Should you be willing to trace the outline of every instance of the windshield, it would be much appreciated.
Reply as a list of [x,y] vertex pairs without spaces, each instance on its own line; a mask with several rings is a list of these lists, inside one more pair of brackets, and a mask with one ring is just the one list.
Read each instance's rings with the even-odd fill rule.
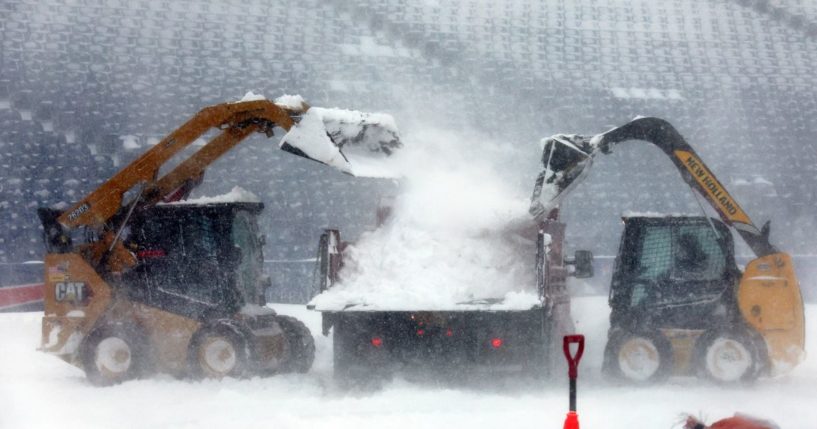
[[235,216],[232,229],[232,240],[234,245],[240,252],[240,260],[236,272],[237,285],[246,303],[258,303],[263,292],[261,281],[263,274],[263,257],[259,232],[254,217],[245,211],[238,211]]

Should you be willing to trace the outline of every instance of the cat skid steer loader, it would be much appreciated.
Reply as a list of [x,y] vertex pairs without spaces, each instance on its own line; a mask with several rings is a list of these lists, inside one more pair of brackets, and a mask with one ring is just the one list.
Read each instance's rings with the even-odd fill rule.
[[[715,209],[721,220],[701,216],[655,215],[625,216],[625,227],[615,265],[610,292],[611,322],[603,366],[607,373],[634,382],[654,382],[671,374],[698,374],[723,383],[752,380],[759,375],[785,373],[803,360],[805,339],[804,310],[800,289],[790,255],[777,249],[769,240],[769,223],[759,229],[687,142],[668,122],[657,118],[639,118],[613,130],[591,137],[560,134],[545,140],[543,159],[545,170],[538,176],[530,212],[540,217],[558,213],[558,204],[586,175],[596,155],[610,153],[612,145],[629,140],[640,140],[654,144],[670,158],[686,183]],[[735,262],[734,245],[729,227],[738,233],[756,255],[741,273]]]
[[[206,167],[256,131],[271,137],[276,126],[288,132],[279,143],[282,150],[332,166],[352,175],[360,174],[356,160],[348,157],[354,146],[363,146],[362,154],[389,154],[401,145],[391,116],[340,110],[311,108],[298,97],[287,96],[275,101],[256,99],[207,107],[77,203],[66,210],[39,208],[47,251],[45,258],[45,303],[41,349],[84,369],[88,378],[96,384],[113,384],[153,371],[213,378],[308,371],[314,358],[314,339],[304,324],[264,306],[264,290],[270,279],[263,275],[262,241],[255,218],[264,205],[242,197],[196,203],[184,200],[201,181]],[[221,133],[186,158],[181,151],[214,127]],[[178,153],[183,161],[173,166],[170,161]],[[163,165],[170,171],[159,176]]]

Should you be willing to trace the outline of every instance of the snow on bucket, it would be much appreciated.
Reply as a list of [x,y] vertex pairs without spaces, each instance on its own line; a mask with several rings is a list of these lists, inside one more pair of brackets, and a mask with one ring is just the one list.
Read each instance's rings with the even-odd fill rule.
[[371,113],[333,108],[308,107],[300,96],[285,96],[275,100],[279,106],[295,110],[305,109],[298,122],[281,140],[280,147],[285,151],[317,161],[336,168],[345,173],[356,176],[389,178],[397,177],[397,173],[391,169],[384,160],[402,147],[398,131],[392,116],[384,113]]

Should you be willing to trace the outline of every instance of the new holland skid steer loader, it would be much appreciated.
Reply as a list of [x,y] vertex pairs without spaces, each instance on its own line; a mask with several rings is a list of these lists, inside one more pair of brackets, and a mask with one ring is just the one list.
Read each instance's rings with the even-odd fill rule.
[[[314,358],[314,339],[304,324],[264,306],[264,290],[270,281],[263,273],[262,239],[255,219],[264,206],[257,201],[185,202],[188,195],[202,180],[205,168],[252,133],[262,132],[271,137],[276,126],[288,132],[281,141],[281,149],[338,168],[347,173],[357,174],[355,160],[348,158],[343,146],[365,145],[367,153],[388,154],[401,146],[391,117],[310,107],[299,98],[287,97],[275,102],[263,99],[221,104],[206,108],[66,211],[42,207],[38,212],[43,224],[47,253],[45,257],[45,312],[42,325],[42,349],[84,369],[89,379],[98,385],[124,381],[155,370],[180,376],[219,377],[308,371]],[[213,127],[222,132],[160,177],[159,168]]]
[[[537,180],[531,210],[537,217],[557,210],[560,201],[587,173],[596,155],[610,152],[612,145],[629,140],[642,140],[656,145],[670,158],[685,182],[714,208],[721,220],[699,216],[656,215],[625,216],[625,227],[615,265],[610,294],[611,316],[603,367],[608,374],[637,383],[657,381],[671,374],[696,374],[724,383],[752,380],[762,374],[779,374],[789,370],[804,359],[804,308],[791,257],[770,243],[768,223],[759,229],[680,134],[666,121],[655,118],[640,118],[605,133],[590,137],[560,134],[546,140],[543,158],[545,169]],[[742,273],[737,267],[730,226],[748,245],[758,257],[748,263]]]

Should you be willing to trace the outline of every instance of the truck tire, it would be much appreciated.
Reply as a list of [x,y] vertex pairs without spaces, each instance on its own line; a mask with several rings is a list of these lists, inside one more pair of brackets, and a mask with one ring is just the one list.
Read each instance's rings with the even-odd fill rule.
[[279,315],[275,318],[279,324],[287,340],[289,351],[286,358],[280,365],[280,372],[285,373],[295,372],[300,373],[304,373],[308,372],[314,362],[315,354],[315,344],[314,339],[311,333],[304,323],[294,317]]
[[739,328],[730,330],[714,330],[706,332],[698,339],[696,350],[696,364],[699,375],[720,384],[748,383],[754,381],[759,375],[763,367],[762,363],[765,352],[765,348],[759,346],[757,341],[752,337],[746,329]]
[[191,373],[194,377],[220,379],[226,377],[241,377],[247,374],[249,356],[248,341],[239,329],[224,323],[202,327],[193,337],[191,341],[189,355],[189,362]]
[[674,361],[670,342],[659,332],[642,332],[636,333],[618,329],[609,339],[605,351],[605,369],[608,374],[617,379],[637,384],[647,384],[656,383],[664,380],[670,375]]
[[128,327],[123,324],[107,324],[95,328],[82,343],[80,355],[83,368],[89,381],[93,384],[103,386],[116,384],[139,377],[143,372],[146,366],[147,348],[145,338],[136,327]]

